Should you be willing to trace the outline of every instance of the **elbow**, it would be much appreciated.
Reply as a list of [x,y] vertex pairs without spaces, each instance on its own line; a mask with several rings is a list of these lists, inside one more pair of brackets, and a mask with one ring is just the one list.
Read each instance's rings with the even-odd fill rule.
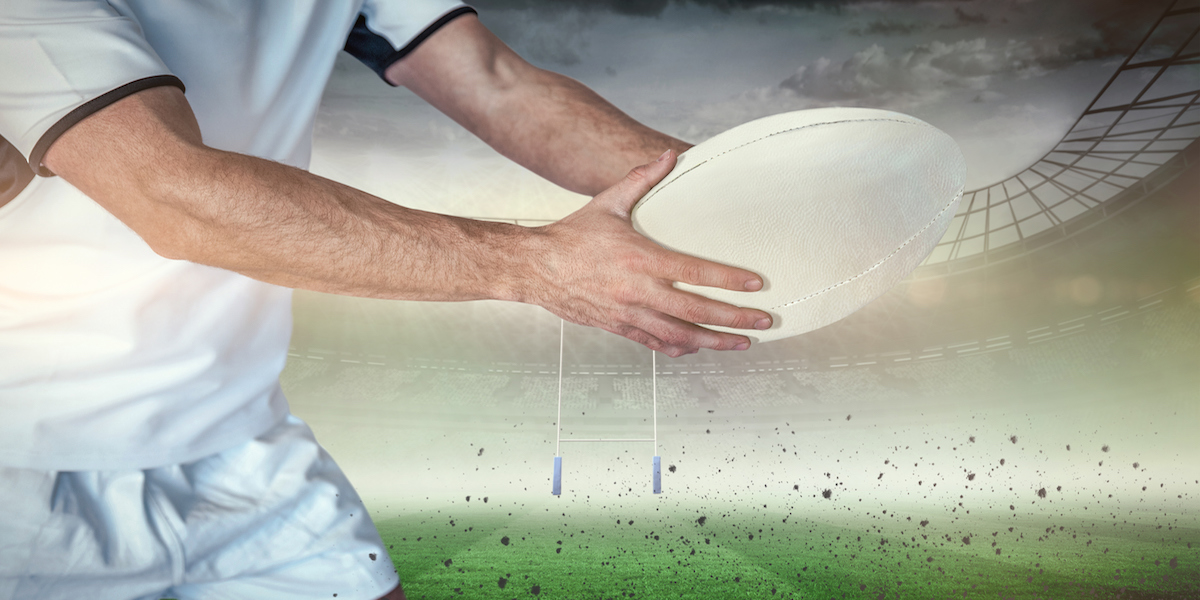
[[162,177],[160,173],[150,177],[141,179],[131,186],[137,198],[134,202],[124,205],[112,206],[124,214],[115,214],[135,231],[154,253],[169,260],[186,260],[194,262],[203,262],[204,225],[200,214],[189,201],[193,201],[185,191],[188,186],[175,177]]
[[191,252],[188,246],[169,236],[142,236],[144,240],[154,253],[163,258],[170,260],[186,260],[195,262],[194,259],[195,253]]

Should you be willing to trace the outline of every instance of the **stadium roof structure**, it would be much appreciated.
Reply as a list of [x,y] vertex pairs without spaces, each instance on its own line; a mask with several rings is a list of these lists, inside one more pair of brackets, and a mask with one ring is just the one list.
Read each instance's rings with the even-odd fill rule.
[[940,276],[983,267],[1016,258],[1072,236],[1129,207],[1178,176],[1188,166],[1182,152],[1200,136],[1200,2],[1175,0],[1171,3],[1095,97],[1060,142],[1042,158],[1015,175],[992,185],[965,192],[958,212],[946,235],[912,277],[917,279]]

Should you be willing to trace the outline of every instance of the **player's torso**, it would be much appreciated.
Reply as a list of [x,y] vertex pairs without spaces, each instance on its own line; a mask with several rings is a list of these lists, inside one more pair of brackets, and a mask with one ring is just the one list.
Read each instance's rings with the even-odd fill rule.
[[[290,335],[290,291],[224,270],[160,257],[120,221],[62,179],[38,177],[0,209],[0,413],[0,463],[37,468],[126,468],[210,453],[205,443],[225,444],[211,429],[219,424],[234,438],[238,423],[274,421],[285,408],[277,383]],[[310,151],[312,126],[324,86],[361,3],[308,0],[116,0],[96,10],[113,11],[138,23],[145,37],[173,75],[181,79],[207,145],[306,168]]]

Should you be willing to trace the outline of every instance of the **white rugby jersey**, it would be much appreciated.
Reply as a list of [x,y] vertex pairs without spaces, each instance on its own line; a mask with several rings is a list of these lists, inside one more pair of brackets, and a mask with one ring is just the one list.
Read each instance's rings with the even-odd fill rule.
[[288,413],[278,382],[291,330],[291,291],[220,269],[159,257],[128,227],[40,163],[49,145],[71,126],[117,100],[150,87],[168,85],[185,89],[207,145],[307,168],[314,118],[337,52],[345,48],[380,74],[448,21],[474,10],[453,0],[110,0],[4,0],[0,5],[0,204],[0,259],[0,465],[55,470],[140,469],[194,460],[231,447],[268,430]]

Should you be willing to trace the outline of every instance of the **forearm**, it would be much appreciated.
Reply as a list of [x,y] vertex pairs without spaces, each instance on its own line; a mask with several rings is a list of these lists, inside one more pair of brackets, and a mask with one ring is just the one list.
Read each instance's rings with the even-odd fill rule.
[[642,125],[575,80],[538,68],[537,72],[493,100],[493,129],[481,131],[481,136],[501,153],[560,186],[583,194],[594,195],[618,181],[633,167],[653,160],[667,148],[682,153],[692,145]]
[[400,207],[355,189],[279,163],[206,147],[183,95],[176,88],[164,87],[142,91],[105,109],[65,132],[46,154],[46,165],[98,202],[137,233],[160,255],[228,269],[278,285],[370,297],[425,300],[518,299],[517,290],[514,246],[532,231],[512,225],[465,220]]
[[279,285],[348,295],[411,300],[465,300],[489,298],[516,299],[505,276],[512,273],[516,246],[527,230],[513,225],[473,221],[404,208],[365,193],[294,168],[248,156],[206,149],[192,158],[185,178],[160,178],[148,188],[154,193],[140,204],[154,208],[144,219],[171,224],[170,230],[161,231],[151,222],[138,229],[157,233],[146,236],[158,252],[166,256],[224,268]]
[[403,60],[395,62],[385,73],[390,82],[410,89],[509,158],[562,187],[592,196],[617,183],[631,168],[654,160],[664,151],[671,148],[678,154],[691,145],[642,125],[575,80],[528,64],[484,27],[471,14],[452,21]]

